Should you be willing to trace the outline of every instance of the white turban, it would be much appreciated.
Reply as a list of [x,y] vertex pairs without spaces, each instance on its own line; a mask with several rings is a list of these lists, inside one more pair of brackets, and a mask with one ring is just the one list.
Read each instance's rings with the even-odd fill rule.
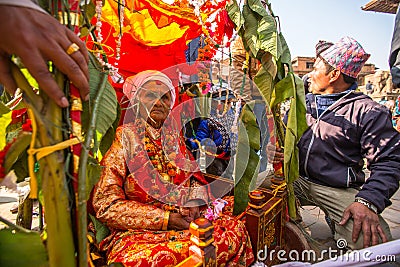
[[146,82],[151,81],[159,81],[168,86],[169,90],[171,94],[171,109],[175,103],[176,97],[176,92],[171,80],[163,73],[159,71],[153,70],[147,70],[137,73],[136,75],[128,77],[125,82],[123,86],[123,92],[128,98],[131,102],[135,100],[139,91]]

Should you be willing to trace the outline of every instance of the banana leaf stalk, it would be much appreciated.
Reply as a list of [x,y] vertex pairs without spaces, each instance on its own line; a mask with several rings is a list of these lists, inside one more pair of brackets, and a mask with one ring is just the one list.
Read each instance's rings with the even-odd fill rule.
[[[87,207],[87,168],[89,153],[90,151],[91,141],[93,138],[96,128],[97,115],[101,99],[106,87],[108,73],[104,72],[101,75],[100,86],[91,110],[91,118],[89,127],[85,137],[85,141],[80,158],[79,165],[78,196],[78,232],[79,266],[82,267],[87,266]],[[89,60],[94,60],[91,56]]]
[[[46,242],[50,266],[72,267],[76,265],[75,256],[75,250],[71,223],[69,195],[67,188],[66,177],[64,170],[64,156],[63,151],[56,151],[40,159],[40,172],[42,183],[42,190],[47,228],[47,240]],[[14,65],[12,68],[12,73],[17,83],[18,87],[24,91],[24,99],[26,104],[33,113],[35,123],[37,128],[38,138],[35,142],[35,147],[47,147],[62,142],[62,128],[61,109],[44,94],[40,95],[36,95],[19,69]]]

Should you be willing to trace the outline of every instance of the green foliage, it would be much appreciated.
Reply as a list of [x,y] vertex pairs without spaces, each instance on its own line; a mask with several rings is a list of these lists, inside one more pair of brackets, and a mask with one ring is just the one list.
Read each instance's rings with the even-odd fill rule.
[[95,158],[91,157],[88,158],[87,171],[87,176],[86,174],[87,180],[87,187],[86,185],[87,192],[86,190],[87,194],[85,195],[89,196],[92,189],[95,184],[96,184],[100,177],[102,167],[101,167],[99,163]]
[[252,37],[257,40],[257,48],[258,52],[256,55],[260,54],[260,50],[263,53],[267,52],[271,54],[274,58],[276,60],[281,56],[282,50],[280,45],[277,31],[276,22],[273,16],[267,13],[264,7],[260,5],[260,1],[250,0],[248,4],[250,11],[256,19],[256,22],[252,22],[248,27],[256,27],[257,33],[258,34]]
[[25,178],[29,176],[27,165],[27,155],[26,151],[31,141],[32,132],[21,131],[17,136],[17,138],[14,142],[9,149],[4,162],[5,173],[7,173],[13,169],[18,178],[18,181],[22,181]]
[[12,111],[11,110],[11,109],[2,102],[0,100],[0,116],[2,116]]
[[90,218],[92,221],[94,225],[94,227],[96,231],[96,242],[99,243],[106,237],[109,235],[110,231],[107,226],[106,226],[96,219],[96,217],[89,214]]
[[[276,85],[275,97],[271,101],[271,105],[275,105],[276,103],[280,103],[286,99],[293,98],[298,101],[290,101],[290,108],[288,114],[288,119],[285,137],[285,147],[284,154],[285,152],[284,170],[287,174],[287,180],[290,184],[292,182],[299,176],[298,163],[298,149],[296,145],[300,138],[302,133],[308,128],[305,120],[297,120],[297,118],[305,118],[305,103],[304,94],[304,87],[301,79],[296,76],[292,73],[289,73],[285,78],[278,83]],[[278,94],[277,92],[282,92]]]
[[31,267],[33,266],[38,267],[42,267],[49,266],[47,253],[45,247],[42,242],[38,232],[25,232],[14,230],[8,229],[0,229],[0,250],[1,254],[0,261],[0,266],[7,267],[12,267],[16,266],[21,267]]
[[101,140],[99,148],[102,155],[103,155],[107,152],[111,145],[114,139],[116,130],[119,124],[120,119],[121,115],[121,108],[118,104],[117,109],[117,115],[115,120],[111,126],[104,135]]
[[[92,54],[90,54],[89,68],[90,80],[90,101],[84,102],[83,105],[82,122],[83,132],[86,133],[88,129],[90,119],[94,116],[97,116],[95,129],[104,137],[110,135],[106,135],[107,131],[115,124],[118,117],[118,103],[115,91],[109,82],[107,82],[103,94],[99,95],[102,71],[101,72],[101,67],[98,62]],[[97,114],[92,114],[92,110],[91,108],[95,102],[99,102],[99,106],[97,110]],[[95,147],[94,146],[93,151],[97,151],[98,147]],[[95,141],[96,146],[98,146],[99,142]]]
[[279,33],[279,38],[282,49],[281,58],[280,57],[280,62],[282,65],[286,65],[289,69],[289,73],[293,71],[291,63],[291,56],[289,48],[284,37],[282,33]]
[[274,76],[264,68],[260,68],[260,69],[254,78],[254,82],[262,95],[263,95],[266,100],[268,104],[272,96],[272,92],[271,88],[273,88],[274,82]]
[[[94,1],[90,1],[82,0],[80,2],[81,10],[81,14],[82,12],[83,16],[80,16],[80,25],[84,25],[88,26],[86,21],[84,20],[86,19],[93,18],[95,15],[95,6]],[[88,35],[91,29],[90,29],[86,27],[81,27],[81,33],[80,31],[81,37],[84,37]],[[104,5],[104,0],[103,3]]]
[[2,102],[0,100],[0,150],[1,150],[5,147],[6,143],[6,129],[12,120],[11,117],[11,112],[9,108]]
[[240,119],[241,122],[245,127],[246,132],[244,133],[239,132],[239,142],[241,141],[243,142],[248,141],[250,148],[257,151],[260,149],[260,131],[258,125],[256,121],[256,117],[252,111],[254,107],[255,102],[250,102],[252,103],[247,104],[243,107]]
[[235,173],[234,202],[234,207],[233,214],[237,215],[243,212],[247,206],[249,199],[248,192],[254,189],[254,185],[259,169],[258,167],[259,157],[256,153],[260,148],[260,133],[255,116],[252,112],[253,105],[245,105],[242,110],[239,127],[239,137],[235,160]]
[[[291,58],[290,52],[286,42],[282,34],[278,31],[279,27],[271,8],[270,4],[267,2],[265,8],[259,0],[248,0],[246,5],[243,6],[243,13],[240,15],[240,9],[235,0],[227,6],[228,14],[235,24],[245,48],[249,53],[251,57],[261,60],[262,67],[253,79],[261,93],[270,105],[272,110],[279,110],[280,103],[287,100],[290,101],[290,107],[288,123],[284,126],[280,117],[274,117],[278,132],[284,133],[283,128],[285,128],[284,144],[279,144],[285,148],[284,172],[289,192],[289,212],[291,216],[295,216],[294,198],[291,183],[298,178],[299,174],[298,169],[298,153],[296,145],[300,137],[306,128],[305,115],[305,111],[304,88],[301,80],[292,73]],[[269,12],[265,9],[268,8]]]
[[26,151],[23,151],[21,155],[19,156],[17,161],[13,164],[12,168],[17,177],[17,183],[20,182],[25,181],[23,180],[27,177],[29,177],[29,173],[27,161],[28,156]]

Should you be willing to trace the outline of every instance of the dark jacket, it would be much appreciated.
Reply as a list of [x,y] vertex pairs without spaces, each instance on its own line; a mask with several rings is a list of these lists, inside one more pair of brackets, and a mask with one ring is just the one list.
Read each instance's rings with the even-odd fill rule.
[[[300,174],[313,182],[331,187],[344,188],[348,187],[361,188],[357,196],[366,199],[375,205],[380,212],[391,204],[390,197],[399,189],[400,173],[400,134],[392,127],[391,115],[387,108],[381,105],[362,93],[350,91],[333,104],[317,118],[315,95],[309,94],[306,97],[307,112],[306,117],[309,128],[305,132],[299,142]],[[365,182],[365,176],[362,170],[364,157],[367,161],[367,167],[371,172],[369,177]]]
[[391,43],[391,47],[389,59],[390,73],[391,71],[392,81],[395,88],[400,88],[400,34],[400,5],[399,7],[396,16],[394,30]]

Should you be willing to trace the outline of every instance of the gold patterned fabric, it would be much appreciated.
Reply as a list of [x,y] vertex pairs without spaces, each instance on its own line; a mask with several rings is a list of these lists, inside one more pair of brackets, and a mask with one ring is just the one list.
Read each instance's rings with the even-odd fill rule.
[[[157,144],[162,138],[149,132],[141,119],[136,119],[133,123],[124,124],[117,129],[115,139],[111,147],[104,157],[101,163],[103,167],[100,179],[94,188],[92,204],[98,220],[110,228],[111,234],[100,243],[100,248],[107,253],[107,263],[121,262],[126,266],[174,266],[189,256],[188,249],[190,245],[188,230],[180,231],[162,231],[165,212],[164,208],[166,204],[173,205],[180,205],[192,199],[200,199],[207,203],[212,199],[209,195],[205,181],[200,173],[187,171],[191,169],[188,162],[179,163],[191,154],[183,147],[178,145],[180,153],[167,157]],[[214,222],[214,236],[217,253],[217,261],[220,266],[247,266],[253,261],[251,245],[247,232],[243,223],[229,216],[225,215]],[[169,174],[167,179],[160,172]],[[149,142],[157,142],[149,147]],[[186,164],[184,169],[181,164]]]

